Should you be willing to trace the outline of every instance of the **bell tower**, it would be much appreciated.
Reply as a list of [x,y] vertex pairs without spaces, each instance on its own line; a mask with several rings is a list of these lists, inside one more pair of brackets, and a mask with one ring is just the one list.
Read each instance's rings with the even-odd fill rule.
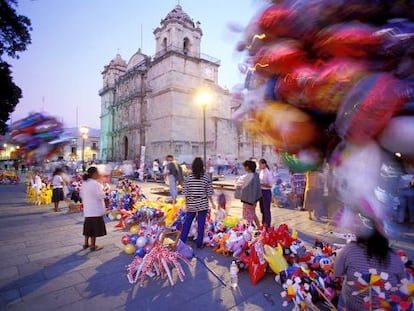
[[154,33],[156,44],[156,56],[161,55],[168,51],[182,52],[183,54],[195,57],[200,57],[200,47],[202,32],[199,22],[194,23],[194,21],[190,18],[188,14],[183,11],[181,6],[178,4],[169,12],[165,18],[160,21],[160,26],[155,29],[153,33]]

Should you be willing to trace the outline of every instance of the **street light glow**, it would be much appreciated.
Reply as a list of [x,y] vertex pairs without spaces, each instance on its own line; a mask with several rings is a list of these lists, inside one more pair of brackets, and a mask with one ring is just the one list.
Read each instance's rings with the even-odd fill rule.
[[210,92],[206,90],[203,90],[199,92],[196,97],[196,101],[199,105],[203,106],[207,106],[211,101],[211,94]]

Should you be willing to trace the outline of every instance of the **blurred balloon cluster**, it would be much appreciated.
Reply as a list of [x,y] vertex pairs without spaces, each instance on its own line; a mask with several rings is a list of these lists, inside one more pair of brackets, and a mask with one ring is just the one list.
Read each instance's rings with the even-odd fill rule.
[[68,142],[62,138],[63,130],[63,124],[54,117],[41,113],[33,113],[28,116],[16,122],[14,122],[10,129],[10,138],[12,143],[20,146],[20,148],[24,153],[25,157],[28,162],[41,161],[57,153],[63,145]]
[[258,12],[244,31],[244,40],[237,45],[238,51],[246,51],[247,59],[239,68],[245,75],[244,84],[236,85],[232,91],[232,106],[235,120],[252,134],[273,145],[285,163],[292,171],[301,172],[318,169],[326,159],[336,168],[337,181],[344,197],[351,196],[355,202],[346,202],[350,205],[361,205],[362,201],[373,210],[373,214],[384,216],[378,195],[373,198],[374,192],[384,192],[389,196],[394,196],[384,179],[384,167],[408,167],[413,164],[414,153],[414,2],[410,0],[395,1],[383,0],[279,0],[275,0]]

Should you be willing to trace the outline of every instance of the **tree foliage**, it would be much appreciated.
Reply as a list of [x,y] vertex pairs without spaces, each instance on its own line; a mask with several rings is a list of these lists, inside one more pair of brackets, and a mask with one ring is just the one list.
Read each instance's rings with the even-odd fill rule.
[[6,55],[12,58],[18,58],[18,53],[24,51],[31,42],[30,30],[32,30],[30,20],[26,16],[18,15],[15,9],[17,5],[17,0],[0,0],[0,134],[5,132],[6,128],[6,123],[10,115],[14,110],[19,101],[22,96],[22,91],[13,81],[10,68],[12,67],[7,62],[3,60],[3,56]]

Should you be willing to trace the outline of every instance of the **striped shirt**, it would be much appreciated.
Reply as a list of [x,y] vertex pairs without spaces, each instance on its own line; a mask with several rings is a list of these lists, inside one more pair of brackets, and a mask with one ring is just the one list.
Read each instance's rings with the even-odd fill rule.
[[[335,261],[335,275],[339,277],[344,277],[341,294],[342,295],[343,303],[347,311],[355,311],[368,310],[363,305],[365,297],[369,296],[368,291],[355,295],[352,294],[361,289],[356,286],[348,283],[353,281],[355,284],[359,283],[357,277],[355,276],[355,272],[364,273],[369,273],[369,269],[376,269],[377,275],[383,272],[388,273],[388,280],[383,282],[388,282],[393,286],[398,285],[405,274],[404,270],[404,266],[399,256],[393,252],[389,252],[389,256],[385,263],[381,264],[374,258],[368,257],[365,246],[353,242],[346,245],[339,253]],[[372,301],[378,306],[378,301],[374,299],[378,294],[372,289]],[[381,291],[386,293],[386,300],[389,301],[390,292],[381,287]]]
[[212,183],[208,176],[204,174],[200,179],[195,178],[194,174],[190,174],[186,179],[184,184],[183,191],[183,195],[185,196],[186,200],[187,211],[192,212],[203,211],[209,209],[208,198],[213,196],[214,194]]

